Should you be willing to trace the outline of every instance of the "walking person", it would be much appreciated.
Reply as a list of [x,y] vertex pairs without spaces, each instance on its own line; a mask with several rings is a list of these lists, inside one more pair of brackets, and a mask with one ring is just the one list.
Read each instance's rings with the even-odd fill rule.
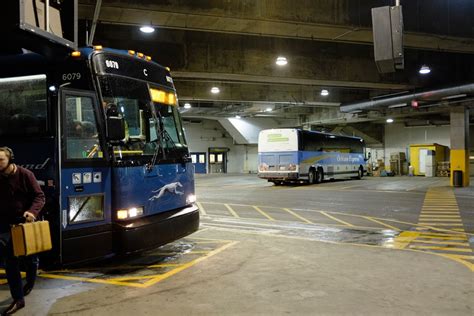
[[[45,197],[33,173],[27,169],[14,164],[14,155],[12,150],[7,147],[0,147],[0,255],[4,260],[7,279],[13,301],[9,307],[2,312],[2,315],[9,315],[14,313],[25,306],[24,296],[28,295],[33,288],[36,278],[38,266],[38,257],[35,255],[18,258],[13,255],[13,248],[10,231],[11,225],[17,224],[24,221],[31,222],[35,220],[45,203]],[[26,268],[26,283],[23,288],[20,270],[20,260],[24,261]]]

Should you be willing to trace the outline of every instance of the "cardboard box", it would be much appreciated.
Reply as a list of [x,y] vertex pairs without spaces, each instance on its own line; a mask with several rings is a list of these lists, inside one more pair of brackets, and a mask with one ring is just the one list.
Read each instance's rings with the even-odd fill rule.
[[15,256],[25,256],[42,252],[47,251],[52,249],[51,237],[50,232],[49,221],[39,221],[36,222],[21,224],[13,226],[11,229],[12,240],[14,253]]

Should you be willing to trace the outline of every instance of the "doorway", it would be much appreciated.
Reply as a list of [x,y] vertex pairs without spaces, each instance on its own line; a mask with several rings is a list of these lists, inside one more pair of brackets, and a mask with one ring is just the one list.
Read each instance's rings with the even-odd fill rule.
[[227,153],[229,150],[229,148],[222,148],[218,147],[220,148],[209,148],[209,173],[227,173]]

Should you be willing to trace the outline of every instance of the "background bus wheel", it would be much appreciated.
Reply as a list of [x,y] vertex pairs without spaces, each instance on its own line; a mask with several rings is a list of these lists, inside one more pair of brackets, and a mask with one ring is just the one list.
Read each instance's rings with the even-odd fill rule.
[[311,184],[312,184],[316,183],[316,171],[314,169],[310,169],[308,176],[308,183]]
[[358,180],[362,179],[363,175],[363,170],[361,166],[358,170],[358,174],[357,179],[360,179]]
[[323,180],[323,170],[319,169],[318,169],[315,174],[315,183],[321,183]]
[[274,185],[277,186],[282,185],[283,182],[281,181],[274,181]]

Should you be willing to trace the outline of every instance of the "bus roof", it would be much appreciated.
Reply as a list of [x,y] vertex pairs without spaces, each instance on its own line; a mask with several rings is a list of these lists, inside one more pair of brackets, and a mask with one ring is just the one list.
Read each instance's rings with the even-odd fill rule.
[[311,133],[329,136],[333,136],[339,138],[349,138],[351,139],[362,140],[363,142],[363,138],[354,136],[350,136],[335,134],[322,132],[316,131],[312,131],[295,128],[280,128],[276,129],[266,129],[261,131],[261,132],[266,131],[274,131],[289,130],[293,130],[299,132],[307,133]]

